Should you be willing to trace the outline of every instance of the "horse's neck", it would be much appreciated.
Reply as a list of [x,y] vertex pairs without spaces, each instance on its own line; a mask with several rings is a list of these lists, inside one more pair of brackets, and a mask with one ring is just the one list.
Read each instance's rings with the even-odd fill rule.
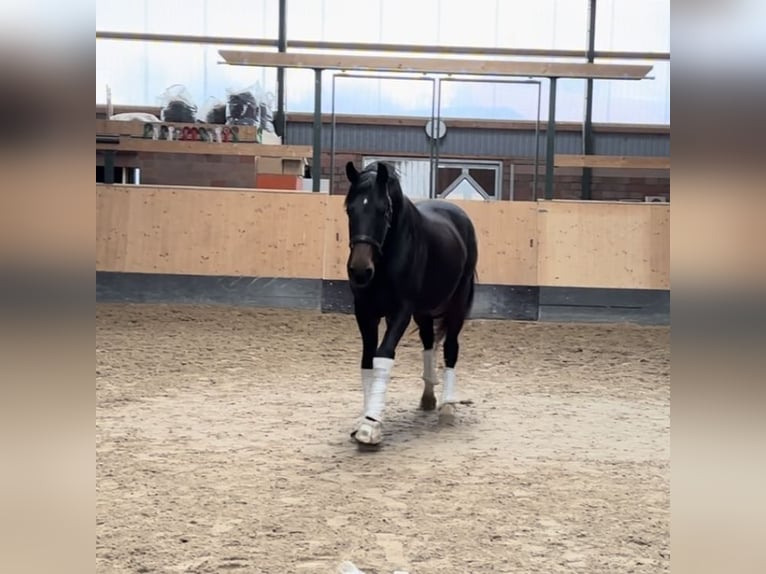
[[418,232],[420,228],[420,221],[421,217],[420,213],[412,202],[406,196],[402,195],[401,202],[393,220],[394,233],[398,241],[416,244],[419,239]]
[[385,248],[386,256],[386,266],[390,273],[394,275],[402,274],[410,276],[414,270],[411,269],[422,256],[423,251],[426,247],[421,236],[421,215],[415,206],[406,196],[402,196],[402,200],[394,215],[390,236],[392,243]]

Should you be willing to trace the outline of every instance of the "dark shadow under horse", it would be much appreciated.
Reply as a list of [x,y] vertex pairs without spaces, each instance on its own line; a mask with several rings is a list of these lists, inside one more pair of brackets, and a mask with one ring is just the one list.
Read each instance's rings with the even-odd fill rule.
[[[453,203],[441,200],[424,200],[415,204],[404,195],[394,168],[382,162],[372,164],[360,172],[349,161],[346,171],[350,186],[345,203],[349,225],[350,247],[347,269],[354,300],[354,310],[363,345],[361,375],[364,394],[364,411],[352,435],[360,445],[378,445],[382,439],[382,423],[386,391],[393,366],[397,346],[411,320],[415,320],[423,346],[423,374],[424,388],[420,405],[423,410],[434,410],[437,405],[433,386],[437,384],[435,346],[443,340],[444,362],[439,418],[442,422],[453,423],[455,414],[455,369],[459,348],[458,338],[473,301],[478,253],[475,229],[465,211]],[[379,323],[383,317],[386,323],[385,335],[379,345]]]

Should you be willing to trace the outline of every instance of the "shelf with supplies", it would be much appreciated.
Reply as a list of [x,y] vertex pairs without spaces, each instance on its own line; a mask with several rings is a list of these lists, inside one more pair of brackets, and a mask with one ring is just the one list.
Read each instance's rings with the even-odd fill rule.
[[[267,184],[258,180],[266,178],[286,180],[269,182],[268,187],[283,187],[291,190],[302,189],[303,176],[313,152],[312,145],[282,145],[276,135],[269,133],[278,143],[259,143],[256,139],[261,139],[260,130],[253,126],[225,126],[216,124],[157,122],[138,120],[125,121],[96,119],[97,180],[109,184],[117,182],[139,184],[143,183],[188,184],[207,186],[240,186],[253,187]],[[217,163],[216,156],[240,157],[241,162],[223,168]],[[210,135],[237,134],[239,141],[224,141]],[[160,163],[154,154],[166,155],[171,162]],[[171,135],[190,139],[163,139],[154,135]],[[183,156],[189,154],[201,156],[199,161]]]
[[210,124],[177,124],[169,122],[118,121],[96,119],[96,151],[172,153],[230,155],[291,159],[306,159],[312,156],[312,147],[301,145],[282,145],[279,137],[269,132],[264,132],[253,126],[230,126]]

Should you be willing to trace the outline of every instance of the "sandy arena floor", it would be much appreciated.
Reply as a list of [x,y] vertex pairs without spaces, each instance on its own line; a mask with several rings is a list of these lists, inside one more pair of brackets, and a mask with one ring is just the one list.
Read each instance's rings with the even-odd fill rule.
[[535,324],[503,321],[472,321],[463,330],[458,375],[459,395],[474,404],[459,406],[457,426],[439,427],[436,414],[417,411],[421,389],[421,351],[417,333],[407,334],[401,343],[387,400],[385,446],[377,453],[360,453],[347,436],[362,404],[358,367],[360,345],[353,317],[294,311],[171,306],[97,305],[97,573],[157,572],[332,573],[344,559],[370,574],[407,570],[412,574],[520,572],[655,573],[669,571],[669,329],[652,327]]

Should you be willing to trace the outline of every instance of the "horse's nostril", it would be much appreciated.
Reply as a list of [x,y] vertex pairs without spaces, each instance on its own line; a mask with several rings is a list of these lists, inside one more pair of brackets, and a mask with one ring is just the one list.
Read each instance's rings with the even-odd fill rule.
[[374,275],[374,267],[368,267],[361,269],[357,268],[349,267],[349,276],[353,283],[357,285],[365,285],[371,281]]

